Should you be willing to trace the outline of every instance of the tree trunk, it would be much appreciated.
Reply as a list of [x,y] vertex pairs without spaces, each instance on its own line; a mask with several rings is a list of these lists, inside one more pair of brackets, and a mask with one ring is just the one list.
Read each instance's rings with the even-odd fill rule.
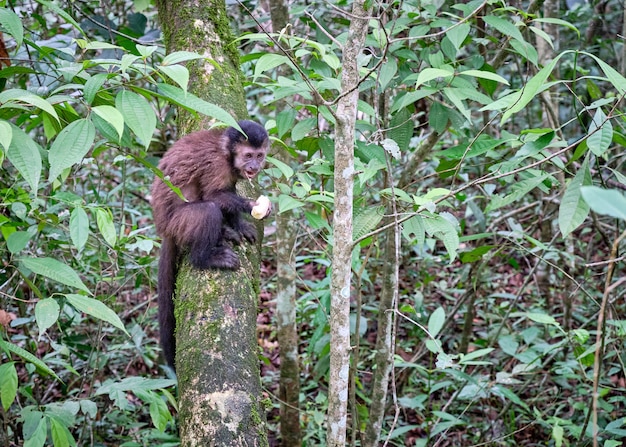
[[359,69],[357,59],[363,45],[368,28],[367,12],[364,6],[364,0],[355,0],[352,7],[350,28],[343,51],[341,87],[342,95],[339,99],[336,114],[337,121],[335,147],[334,192],[333,241],[330,323],[330,358],[328,424],[327,443],[329,447],[345,447],[346,441],[348,392],[349,392],[350,333],[351,255],[353,248],[353,203],[355,127],[358,97]]
[[[294,254],[296,243],[296,231],[293,211],[288,211],[276,215],[276,241],[277,275],[276,307],[277,337],[280,359],[280,379],[279,388],[280,410],[280,437],[284,446],[300,446],[302,442],[300,424],[300,410],[299,406],[300,388],[300,371],[298,347],[298,338],[296,318],[296,274]],[[270,13],[273,32],[280,32],[289,24],[289,10],[286,0],[270,0]],[[288,151],[280,150],[276,152],[276,158],[289,165],[293,164],[293,158]],[[277,114],[285,109],[286,103],[282,100],[275,103]],[[278,75],[288,71],[288,67],[278,67]]]
[[[177,276],[175,303],[177,356],[177,371],[179,387],[179,421],[182,446],[268,446],[259,369],[256,327],[259,257],[259,246],[253,247],[245,243],[237,249],[242,265],[238,271],[211,270],[203,271],[192,268],[184,261]],[[206,56],[219,65],[218,70],[209,60],[186,64],[190,74],[189,92],[224,108],[240,119],[247,116],[238,55],[231,33],[223,0],[157,0],[167,51],[190,50]],[[179,115],[179,132],[183,134],[205,127],[209,124],[207,117],[200,118],[186,113]],[[242,194],[249,197],[256,197],[249,187]]]

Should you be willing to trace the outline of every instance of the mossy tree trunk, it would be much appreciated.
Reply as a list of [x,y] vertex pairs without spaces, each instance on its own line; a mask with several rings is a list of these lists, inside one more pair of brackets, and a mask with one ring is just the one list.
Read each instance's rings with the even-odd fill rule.
[[[176,315],[177,371],[179,386],[179,421],[182,446],[264,446],[268,445],[261,389],[256,333],[259,257],[259,248],[244,243],[238,250],[242,266],[238,271],[202,271],[191,268],[187,262],[182,263],[177,279],[175,301]],[[193,51],[204,55],[211,60],[187,64],[190,73],[190,92],[229,111],[239,119],[247,116],[238,55],[230,29],[223,0],[156,0],[165,42],[168,52],[183,50]],[[205,117],[197,117],[186,113],[179,116],[178,126],[180,135],[207,127],[209,120]],[[253,192],[249,190],[243,194],[253,198]]]

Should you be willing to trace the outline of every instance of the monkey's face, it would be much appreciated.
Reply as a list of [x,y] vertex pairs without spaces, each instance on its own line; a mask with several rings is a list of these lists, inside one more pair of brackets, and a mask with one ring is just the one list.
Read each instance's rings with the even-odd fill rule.
[[234,167],[240,177],[250,179],[254,178],[260,171],[264,165],[267,149],[265,146],[258,148],[248,145],[240,144],[235,147],[234,158]]

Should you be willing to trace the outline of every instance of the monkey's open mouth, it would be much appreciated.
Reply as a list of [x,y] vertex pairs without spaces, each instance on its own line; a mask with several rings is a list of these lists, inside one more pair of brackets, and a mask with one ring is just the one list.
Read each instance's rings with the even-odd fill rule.
[[244,171],[244,176],[245,174],[246,178],[250,179],[254,178],[257,173],[257,171]]

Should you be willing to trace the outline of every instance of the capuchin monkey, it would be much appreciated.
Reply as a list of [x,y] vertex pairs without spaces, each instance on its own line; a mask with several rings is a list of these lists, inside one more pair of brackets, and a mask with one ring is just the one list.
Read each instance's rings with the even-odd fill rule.
[[[256,122],[244,120],[237,122],[246,135],[232,127],[194,132],[178,140],[164,155],[158,166],[171,183],[180,189],[187,202],[183,200],[159,178],[155,178],[152,188],[152,209],[157,232],[162,238],[158,276],[158,296],[160,335],[165,361],[174,368],[175,360],[175,321],[173,299],[179,256],[187,250],[192,266],[199,269],[238,269],[240,264],[237,254],[224,241],[238,244],[244,239],[252,243],[256,240],[257,230],[255,225],[242,219],[241,213],[250,214],[258,203],[237,195],[235,188],[238,179],[253,179],[263,167],[269,147],[269,139],[266,130]],[[267,209],[263,208],[260,215],[254,214],[258,218],[266,217],[272,210],[266,197]]]

